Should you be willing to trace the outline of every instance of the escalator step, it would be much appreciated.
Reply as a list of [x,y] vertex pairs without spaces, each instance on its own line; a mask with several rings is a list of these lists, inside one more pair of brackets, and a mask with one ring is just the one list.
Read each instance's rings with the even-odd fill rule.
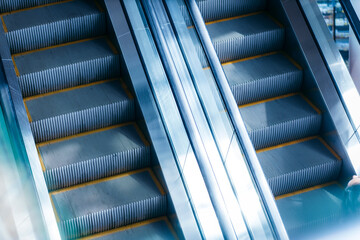
[[51,5],[8,14],[3,16],[3,21],[6,28],[6,36],[9,43],[11,52],[16,53],[42,48],[58,44],[101,35],[104,35],[106,31],[106,25],[105,14],[97,6],[94,1],[82,0],[75,0]]
[[90,181],[141,168],[150,166],[150,150],[149,145],[144,139],[135,124],[124,124],[114,126],[96,131],[89,132],[72,137],[38,144],[38,150],[42,160],[42,164],[46,181],[50,191],[66,187],[85,182]]
[[322,116],[319,111],[309,104],[303,96],[296,94],[290,94],[281,97],[258,102],[246,105],[240,106],[240,112],[243,118],[251,140],[256,150],[257,149],[272,146],[286,142],[310,136],[316,135],[320,129]]
[[132,172],[114,177],[84,184],[50,193],[58,218],[60,228],[67,239],[76,238],[120,227],[126,225],[152,218],[163,216],[166,212],[166,195],[149,168],[143,170]]
[[284,28],[280,26],[267,15],[263,13],[221,21],[215,22],[206,26],[216,51],[221,62],[226,62],[274,51],[280,50],[283,46],[284,38]]
[[30,125],[36,142],[41,142],[72,135],[129,121],[134,120],[134,100],[123,88],[119,80],[111,80],[79,87],[63,91],[38,96],[25,99],[26,106],[31,119]]
[[169,221],[163,217],[139,223],[121,228],[120,229],[111,231],[111,233],[107,233],[99,234],[101,236],[91,236],[91,239],[98,240],[112,240],[125,239],[129,240],[148,239],[169,240],[174,239],[172,240],[178,239],[174,233],[171,227]]
[[319,231],[320,227],[326,228],[326,232],[329,232],[329,226],[339,227],[339,222],[343,221],[348,218],[344,209],[344,188],[334,181],[326,184],[317,186],[313,188],[307,189],[304,192],[293,195],[282,197],[276,201],[280,213],[287,231],[291,239],[312,239],[304,236],[314,236],[314,232]]
[[102,37],[57,46],[37,51],[13,55],[14,61],[18,70],[19,81],[24,97],[35,95],[58,90],[105,79],[115,78],[119,76],[119,58],[117,53],[109,41],[106,38]]
[[294,142],[278,146],[273,148],[265,149],[258,151],[258,158],[269,184],[275,196],[281,195],[302,189],[334,180],[337,178],[341,167],[341,160],[325,142],[319,138],[311,138],[309,139],[304,139],[305,141]]
[[276,53],[268,55],[261,56],[247,60],[228,64],[224,64],[223,68],[227,77],[228,81],[238,105],[261,100],[286,94],[299,91],[302,83],[302,71],[292,64],[283,54]]
[[266,0],[234,0],[230,1],[226,0],[197,0],[198,6],[203,17],[205,22],[212,21],[220,19],[233,17],[257,11],[265,10],[266,6]]
[[3,13],[13,11],[18,11],[22,9],[29,8],[37,7],[41,5],[56,3],[62,1],[60,0],[2,0],[0,6],[0,12]]

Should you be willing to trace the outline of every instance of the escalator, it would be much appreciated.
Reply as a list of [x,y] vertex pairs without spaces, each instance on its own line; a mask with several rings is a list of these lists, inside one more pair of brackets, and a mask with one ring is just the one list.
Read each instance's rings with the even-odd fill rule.
[[317,89],[303,59],[301,52],[286,22],[286,18],[278,1],[251,0],[247,1],[226,1],[214,0],[202,1],[198,0],[197,4],[204,20],[213,45],[220,61],[252,142],[256,150],[259,161],[275,198],[281,216],[290,239],[313,239],[324,236],[324,232],[330,233],[332,229],[340,229],[346,217],[344,207],[344,188],[340,180],[340,174],[343,162],[341,158],[325,139],[323,133],[329,124],[324,116],[328,114],[321,100],[315,101],[313,96]]
[[138,239],[144,237],[170,239],[177,238],[167,216],[167,195],[152,169],[151,145],[140,129],[135,112],[135,100],[121,77],[119,52],[110,38],[103,4],[95,0],[37,1],[11,1],[0,3],[2,23],[11,52],[16,74],[21,88],[23,99],[53,206],[60,230],[66,239],[87,237],[93,239]]

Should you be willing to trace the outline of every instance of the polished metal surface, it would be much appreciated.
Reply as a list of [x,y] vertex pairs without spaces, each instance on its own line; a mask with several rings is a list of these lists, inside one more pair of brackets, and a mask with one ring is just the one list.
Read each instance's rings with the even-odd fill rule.
[[23,179],[34,185],[32,187],[33,192],[29,191],[30,194],[35,194],[34,198],[38,201],[36,205],[34,211],[33,221],[37,223],[42,232],[38,233],[43,237],[39,238],[60,239],[60,235],[52,205],[50,199],[40,163],[32,133],[30,127],[17,77],[16,76],[9,47],[2,27],[0,30],[0,52],[2,67],[4,71],[4,78],[1,78],[1,92],[2,104],[8,124],[9,129],[13,130],[15,140],[18,144],[19,151],[19,155],[16,161],[19,168],[25,169]]
[[244,181],[245,176],[247,176],[247,180],[248,188],[253,189],[255,184],[256,188],[259,193],[253,192],[254,196],[250,198],[254,203],[258,201],[259,195],[263,200],[264,207],[266,210],[266,216],[262,216],[264,210],[261,205],[250,205],[253,207],[246,209],[245,204],[243,204],[245,213],[249,216],[255,211],[258,213],[260,224],[266,229],[268,224],[266,217],[269,217],[272,225],[270,230],[274,231],[277,238],[286,239],[288,238],[283,224],[278,211],[272,194],[258,160],[253,146],[251,142],[236,103],[234,99],[223,69],[214,48],[199,9],[195,0],[188,0],[190,1],[185,1],[190,10],[190,14],[194,23],[195,28],[202,43],[218,86],[230,118],[235,129],[236,133],[235,133],[242,147],[244,156],[241,160],[237,159],[238,165],[228,167],[229,172],[235,168],[238,172],[240,169],[250,171],[250,173],[242,174],[241,180],[236,178],[236,174],[233,173],[232,183],[238,191],[238,199],[242,195],[239,181]]
[[[123,4],[125,8],[133,30],[145,69],[150,85],[166,131],[182,178],[195,215],[203,238],[210,239],[219,239],[223,238],[219,223],[213,207],[196,159],[179,112],[168,81],[155,45],[152,39],[150,30],[147,23],[139,1],[124,0]],[[194,239],[200,237],[196,236],[188,239]]]
[[[337,142],[338,147],[346,150],[347,157],[343,157],[346,172],[341,174],[348,177],[352,175],[354,170],[359,174],[360,172],[360,161],[358,157],[360,153],[359,134],[358,129],[360,125],[360,107],[359,109],[360,99],[359,94],[353,82],[346,66],[334,42],[333,41],[316,2],[305,0],[300,0],[299,5],[304,13],[311,30],[317,43],[317,46],[309,42],[314,41],[306,28],[301,31],[294,27],[295,34],[298,36],[299,41],[303,48],[303,51],[307,57],[310,68],[317,82],[317,84],[336,128],[338,134],[341,140],[341,147]],[[283,1],[284,8],[290,11],[286,14],[291,17],[292,24],[304,25],[303,20],[297,20],[300,18],[298,8],[296,1]],[[321,52],[322,58],[318,55],[318,51]],[[351,160],[348,163],[347,159]]]
[[360,22],[358,14],[356,11],[354,6],[351,0],[341,0],[339,1],[350,24],[353,31],[358,41],[359,44],[360,42]]
[[[174,127],[172,132],[178,141],[177,148],[182,163],[181,167],[178,167],[172,148],[172,144],[167,137],[167,130],[163,124],[157,105],[148,82],[146,73],[144,72],[140,57],[137,52],[136,46],[128,24],[126,19],[125,12],[130,13],[131,18],[129,18],[136,30],[135,33],[144,37],[144,41],[141,41],[147,48],[150,44],[146,29],[142,27],[139,29],[135,26],[141,26],[141,17],[140,13],[135,2],[123,2],[126,9],[122,7],[118,0],[105,0],[105,4],[114,36],[122,53],[122,60],[121,69],[124,74],[125,80],[133,90],[140,108],[141,114],[144,119],[149,136],[151,140],[154,152],[162,173],[168,194],[168,198],[171,202],[176,217],[171,216],[170,218],[176,231],[181,238],[190,239],[201,239],[201,231],[197,222],[195,212],[192,206],[192,201],[202,205],[196,197],[196,193],[200,196],[204,189],[201,184],[201,180],[193,185],[192,191],[194,200],[189,199],[188,189],[185,179],[183,182],[182,176],[197,176],[192,170],[196,172],[196,167],[191,166],[191,152],[186,163],[186,151],[188,151],[188,145],[183,144],[181,132],[176,132]],[[151,75],[147,76],[161,76],[155,68],[159,66],[158,62],[152,65]],[[168,96],[163,93],[163,101],[167,102]],[[151,50],[150,50],[147,60],[152,62],[151,57]],[[186,164],[186,173],[179,171],[184,169]],[[169,121],[176,122],[171,120],[172,116],[169,114]],[[197,187],[200,192],[197,193]],[[204,201],[206,208],[206,199]]]

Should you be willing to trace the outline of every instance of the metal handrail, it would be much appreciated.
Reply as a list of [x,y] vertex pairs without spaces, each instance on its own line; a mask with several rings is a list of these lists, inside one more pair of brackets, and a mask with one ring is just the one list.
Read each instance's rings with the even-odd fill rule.
[[211,40],[206,28],[206,26],[199,9],[195,0],[187,0],[186,2],[196,30],[201,41],[205,52],[208,58],[210,66],[212,70],[225,104],[227,110],[228,110],[230,118],[233,124],[240,143],[244,151],[245,158],[248,162],[248,164],[258,189],[259,193],[264,201],[264,206],[273,225],[273,230],[277,238],[282,239],[288,239],[287,233],[279,213],[276,206],[274,198],[258,160],[255,150],[252,144],[239,111],[236,103],[234,99],[226,77]]

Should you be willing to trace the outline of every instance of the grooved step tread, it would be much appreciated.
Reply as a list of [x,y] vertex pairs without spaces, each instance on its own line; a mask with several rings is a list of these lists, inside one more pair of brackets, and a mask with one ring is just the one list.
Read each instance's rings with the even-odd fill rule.
[[257,104],[247,106],[247,105],[240,106],[240,112],[243,118],[248,131],[253,131],[259,129],[261,129],[284,122],[287,122],[306,117],[311,116],[318,115],[318,112],[300,95],[297,94],[295,95],[277,99],[271,101],[261,102]]
[[257,58],[251,59],[244,61],[236,61],[232,63],[222,65],[225,72],[229,82],[230,86],[238,85],[247,83],[272,76],[280,75],[288,73],[295,72],[301,73],[302,71],[295,66],[287,57],[280,53],[277,53],[265,56],[261,56]]
[[338,228],[340,223],[349,218],[344,210],[345,193],[343,187],[336,183],[334,183],[327,186],[317,189],[294,195],[276,200],[276,203],[285,226],[291,239],[302,239],[301,236],[307,236],[307,239],[317,239],[314,235],[319,234],[320,227],[326,227],[326,232],[323,232],[322,236],[325,237],[324,233],[327,234],[332,227]]
[[100,83],[92,84],[90,86],[80,87],[67,91],[63,91],[52,94],[48,94],[42,97],[31,98],[31,99],[25,101],[27,107],[32,120],[35,121],[54,117],[65,114],[88,109],[92,108],[99,107],[117,102],[129,101],[129,97],[122,86],[119,80],[113,80]]
[[39,152],[43,161],[45,169],[53,169],[97,158],[108,155],[115,155],[116,153],[130,151],[130,150],[144,148],[147,144],[140,135],[135,124],[125,124],[120,126],[87,134],[83,134],[79,136],[57,140],[47,143],[42,143],[38,145]]
[[95,59],[110,57],[115,55],[113,48],[109,45],[109,41],[104,37],[99,38],[91,39],[53,47],[49,48],[42,49],[38,51],[34,51],[27,53],[14,55],[14,60],[17,66],[20,75],[28,74],[42,71],[63,66],[85,61]]
[[299,171],[303,169],[308,168],[327,163],[340,163],[339,159],[329,150],[328,146],[325,146],[322,141],[317,138],[297,143],[260,152],[257,153],[259,160],[264,172],[266,177],[269,179],[292,172]]
[[60,221],[68,220],[98,212],[107,210],[119,206],[129,204],[150,198],[157,197],[163,195],[161,191],[158,187],[150,173],[150,170],[140,171],[129,175],[125,174],[111,179],[82,186],[58,191],[50,194],[53,201],[58,216]]
[[156,239],[161,240],[161,239],[165,240],[178,239],[173,232],[173,230],[169,227],[169,223],[167,219],[161,218],[160,220],[154,219],[156,221],[150,221],[150,223],[144,222],[143,224],[142,222],[132,225],[121,228],[110,233],[103,232],[100,236],[91,236],[85,240],[93,239],[94,240],[112,240],[125,239],[129,240],[148,239]]
[[3,16],[4,22],[9,32],[17,30],[54,22],[65,20],[73,18],[78,18],[87,15],[99,14],[100,12],[94,1],[90,0],[76,0],[74,1],[66,2],[43,7],[35,8],[27,10],[8,14]]
[[211,38],[213,42],[219,42],[228,40],[234,38],[243,38],[250,35],[258,34],[263,32],[274,31],[281,29],[281,27],[276,23],[267,15],[263,13],[258,14],[239,18],[231,19],[224,21],[216,22],[207,25],[207,29]]

